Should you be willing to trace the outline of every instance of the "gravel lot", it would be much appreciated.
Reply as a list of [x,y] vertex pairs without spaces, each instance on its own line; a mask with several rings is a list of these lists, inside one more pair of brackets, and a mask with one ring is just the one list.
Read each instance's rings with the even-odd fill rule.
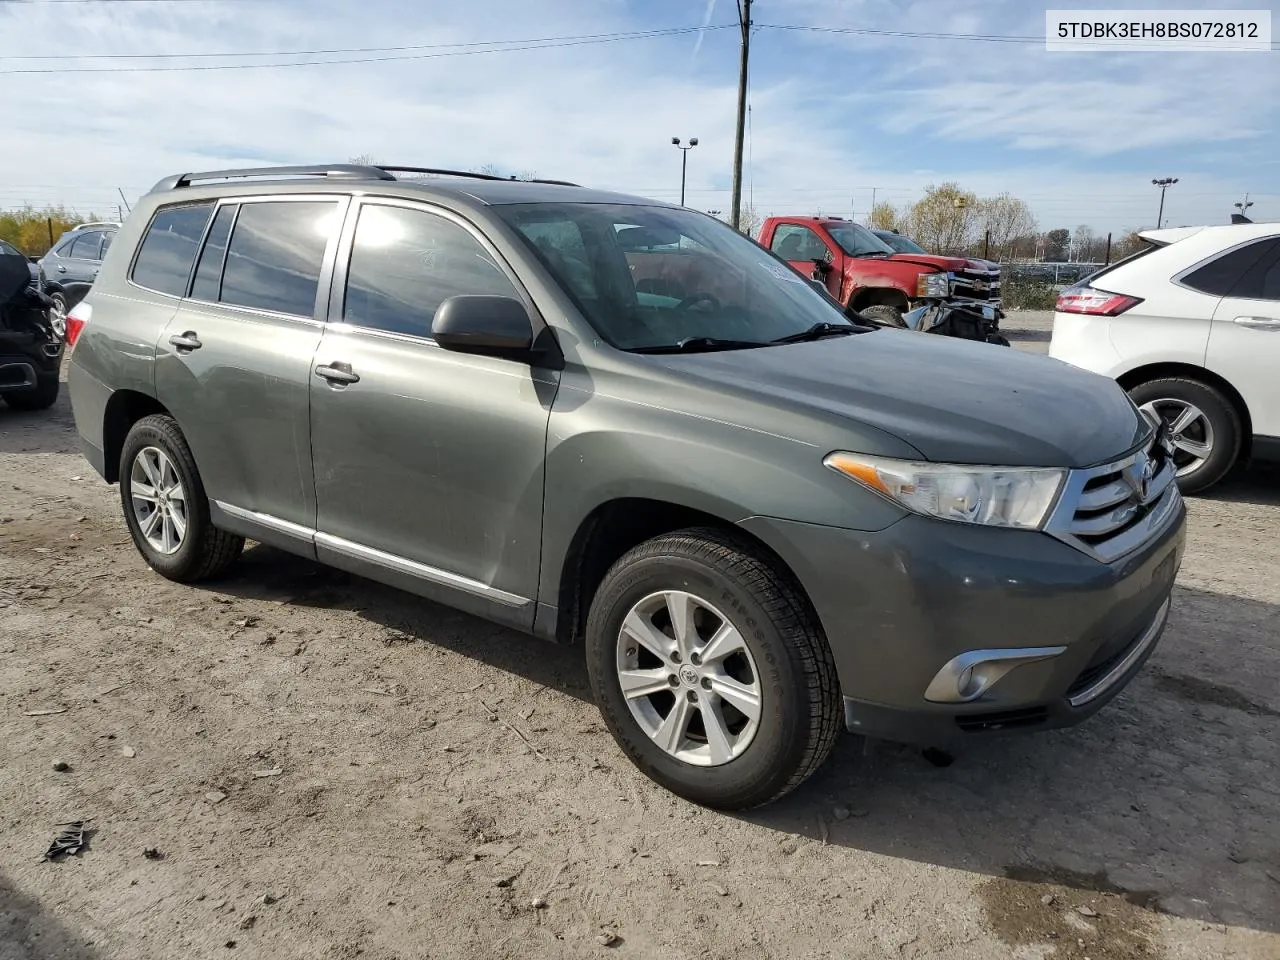
[[[672,798],[639,775],[614,747],[590,702],[581,657],[397,592],[256,546],[228,579],[201,589],[175,586],[148,572],[128,541],[116,496],[77,454],[66,400],[44,415],[0,411],[0,952],[2,960],[189,958],[656,957],[1033,958],[1280,958],[1280,474],[1254,471],[1191,505],[1190,539],[1166,639],[1141,676],[1102,714],[1075,730],[970,745],[945,768],[906,748],[846,738],[822,772],[785,802],[740,817],[714,813]],[[38,862],[60,822],[91,818],[88,850],[59,864]],[[1047,348],[1047,315],[1015,315],[1005,324],[1023,349]]]

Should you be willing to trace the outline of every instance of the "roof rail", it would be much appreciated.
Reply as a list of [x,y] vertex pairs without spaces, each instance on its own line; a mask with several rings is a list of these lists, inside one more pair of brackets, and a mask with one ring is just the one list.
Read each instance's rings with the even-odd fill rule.
[[503,182],[526,182],[577,187],[579,184],[561,180],[531,178],[530,180],[520,181],[516,176],[506,177],[483,173],[445,169],[392,165],[377,165],[376,169],[386,172],[393,173],[397,172],[430,174],[438,176],[456,177]]
[[196,181],[209,181],[258,178],[273,179],[296,177],[319,177],[335,179],[366,180],[370,179],[385,180],[395,180],[396,178],[378,167],[352,164],[333,164],[329,165],[288,165],[268,167],[232,169],[185,173],[164,178],[153,187],[151,192],[161,192],[189,186]]
[[120,227],[122,223],[115,221],[89,221],[75,224],[71,229],[73,231],[90,228],[105,227]]

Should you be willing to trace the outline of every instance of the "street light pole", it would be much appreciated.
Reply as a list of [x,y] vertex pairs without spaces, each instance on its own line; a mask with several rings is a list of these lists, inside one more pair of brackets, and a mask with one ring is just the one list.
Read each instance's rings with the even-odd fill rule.
[[687,169],[687,161],[688,151],[698,145],[698,138],[690,138],[687,146],[683,145],[681,139],[677,137],[673,137],[671,143],[682,151],[682,163],[680,205],[685,206],[685,200]]
[[1157,221],[1157,229],[1160,229],[1162,225],[1163,209],[1165,197],[1165,193],[1168,187],[1179,182],[1178,178],[1165,177],[1167,178],[1152,179],[1152,184],[1160,187],[1161,193],[1159,209]]

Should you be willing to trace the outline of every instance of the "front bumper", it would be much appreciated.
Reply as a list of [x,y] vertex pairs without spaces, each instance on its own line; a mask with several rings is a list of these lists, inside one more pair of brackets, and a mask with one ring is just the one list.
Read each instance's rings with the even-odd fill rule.
[[[1185,509],[1180,502],[1165,524],[1143,547],[1111,563],[1103,563],[1046,534],[961,525],[910,515],[882,531],[870,533],[757,517],[741,524],[772,547],[795,571],[815,608],[831,647],[845,700],[846,724],[854,732],[890,740],[938,745],[973,734],[1069,726],[1092,715],[1121,691],[1158,645],[1185,540]],[[1011,648],[1054,651],[1049,655],[1020,662],[968,702],[940,703],[925,697],[946,664],[971,651],[997,651]]]

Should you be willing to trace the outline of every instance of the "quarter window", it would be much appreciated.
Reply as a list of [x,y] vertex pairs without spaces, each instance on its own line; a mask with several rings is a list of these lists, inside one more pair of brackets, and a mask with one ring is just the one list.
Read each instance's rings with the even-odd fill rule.
[[327,243],[337,226],[337,203],[328,201],[243,203],[231,235],[223,275],[220,300],[224,303],[310,318],[314,315],[320,272]]
[[488,252],[468,231],[446,218],[420,210],[366,203],[360,210],[348,272],[343,319],[351,325],[429,338],[435,311],[444,300],[457,295],[519,296],[514,286]]
[[212,203],[161,208],[157,211],[145,235],[133,268],[132,279],[138,285],[174,296],[184,296],[199,243],[212,211]]
[[1261,300],[1280,301],[1280,240],[1272,240],[1270,251],[1248,268],[1240,281],[1231,292],[1231,297]]

